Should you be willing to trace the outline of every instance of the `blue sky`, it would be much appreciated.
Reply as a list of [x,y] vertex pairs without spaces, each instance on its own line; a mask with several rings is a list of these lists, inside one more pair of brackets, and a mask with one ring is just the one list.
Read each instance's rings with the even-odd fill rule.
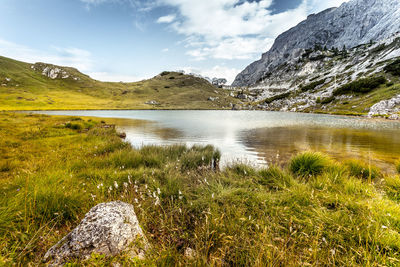
[[261,54],[269,49],[277,35],[305,19],[308,14],[317,12],[333,6],[337,6],[347,0],[120,0],[0,0],[0,55],[28,62],[44,62],[75,67],[96,79],[106,81],[133,81],[152,77],[165,70],[183,70],[213,77],[225,77],[231,82],[237,73],[250,63],[260,58]]

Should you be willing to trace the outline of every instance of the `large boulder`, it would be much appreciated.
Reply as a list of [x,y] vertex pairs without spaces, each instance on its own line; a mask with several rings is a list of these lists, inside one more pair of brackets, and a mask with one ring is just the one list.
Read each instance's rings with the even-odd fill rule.
[[368,115],[369,117],[378,116],[389,116],[393,118],[393,119],[397,119],[398,115],[396,114],[400,112],[400,95],[398,95],[388,100],[384,100],[377,103],[371,107]]
[[66,262],[67,260],[76,258],[81,259],[89,259],[92,253],[101,254],[108,256],[114,256],[124,251],[129,250],[133,256],[142,256],[144,252],[149,246],[146,238],[140,226],[132,205],[119,201],[104,203],[99,204],[91,209],[85,216],[81,223],[71,232],[63,238],[45,254],[44,261],[49,262],[53,265],[60,265]]

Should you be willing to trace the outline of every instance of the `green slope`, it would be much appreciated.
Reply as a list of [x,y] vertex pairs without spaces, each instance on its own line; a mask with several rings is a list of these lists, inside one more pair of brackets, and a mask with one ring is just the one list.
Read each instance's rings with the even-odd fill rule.
[[[165,72],[151,79],[132,83],[117,83],[97,81],[73,68],[56,66],[43,63],[29,64],[0,56],[0,110],[75,109],[217,109],[228,108],[230,103],[236,103],[223,89],[216,88],[203,79],[174,72]],[[42,73],[45,68],[53,70],[58,69],[62,71],[57,78],[52,79]],[[214,101],[208,101],[208,97],[219,98]],[[145,104],[151,101],[157,104]]]

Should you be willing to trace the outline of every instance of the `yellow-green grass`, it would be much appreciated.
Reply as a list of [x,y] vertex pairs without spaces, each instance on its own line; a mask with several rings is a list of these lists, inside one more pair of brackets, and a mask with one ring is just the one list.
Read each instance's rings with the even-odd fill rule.
[[399,159],[396,163],[396,169],[399,174],[400,174],[400,161]]
[[[40,70],[31,69],[32,64],[17,61],[0,56],[0,110],[43,110],[66,109],[218,109],[229,108],[229,103],[235,103],[235,99],[231,98],[226,91],[215,87],[203,79],[174,72],[165,73],[151,79],[132,83],[116,83],[96,81],[72,68],[62,67],[71,77],[64,79],[51,79],[43,75]],[[152,100],[158,103],[157,105],[145,104]],[[214,101],[208,101],[209,97],[220,98]]]
[[[164,266],[186,265],[283,266],[397,266],[400,260],[400,176],[387,177],[380,173],[375,179],[363,179],[351,174],[348,167],[318,154],[308,152],[294,158],[288,165],[310,153],[324,158],[323,167],[314,172],[315,164],[303,164],[301,170],[313,173],[304,180],[304,174],[273,166],[267,169],[255,169],[247,165],[237,164],[220,171],[214,170],[212,162],[219,159],[219,153],[212,146],[187,148],[183,146],[133,148],[118,137],[115,129],[103,123],[71,117],[56,117],[15,113],[0,113],[0,245],[0,265],[39,265],[46,250],[76,226],[90,208],[101,202],[119,200],[133,204],[141,225],[151,244],[145,260],[129,259],[129,253],[110,258],[97,255],[86,261],[71,259],[72,263],[93,266],[107,266],[118,262],[123,265]],[[185,257],[185,251],[189,246],[194,252],[191,258]]]

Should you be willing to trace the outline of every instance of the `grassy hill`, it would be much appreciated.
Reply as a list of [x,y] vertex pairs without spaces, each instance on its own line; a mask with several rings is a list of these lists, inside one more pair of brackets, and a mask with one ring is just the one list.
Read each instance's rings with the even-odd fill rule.
[[[230,103],[235,103],[235,100],[229,97],[228,93],[213,86],[203,79],[174,72],[165,72],[151,79],[132,83],[99,82],[73,68],[56,66],[43,63],[29,64],[0,56],[0,110],[34,110],[41,109],[45,110],[58,109],[217,109],[228,108]],[[214,101],[208,101],[209,97],[218,98]]]

